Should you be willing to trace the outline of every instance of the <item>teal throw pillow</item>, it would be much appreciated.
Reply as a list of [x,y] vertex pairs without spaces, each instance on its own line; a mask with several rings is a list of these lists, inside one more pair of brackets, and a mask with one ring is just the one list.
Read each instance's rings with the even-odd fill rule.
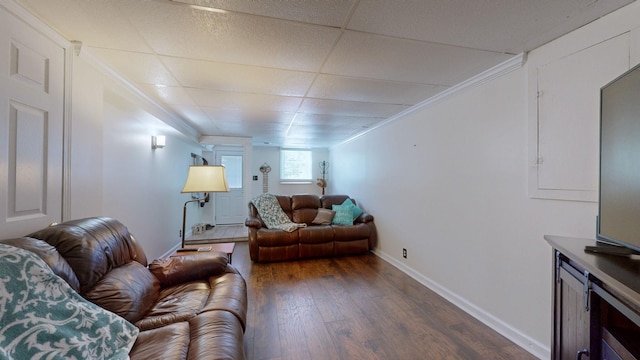
[[332,225],[353,225],[353,212],[351,207],[344,206],[340,205],[333,205],[332,210],[336,212],[332,220]]
[[352,212],[352,223],[357,218],[363,213],[363,210],[354,204],[351,199],[347,199],[340,205],[351,208]]
[[0,343],[0,359],[128,359],[128,354],[136,339],[139,331],[136,327],[124,319],[86,300],[77,293],[61,278],[54,274],[41,258],[31,252],[0,243],[0,263],[2,267],[2,273],[0,277]]

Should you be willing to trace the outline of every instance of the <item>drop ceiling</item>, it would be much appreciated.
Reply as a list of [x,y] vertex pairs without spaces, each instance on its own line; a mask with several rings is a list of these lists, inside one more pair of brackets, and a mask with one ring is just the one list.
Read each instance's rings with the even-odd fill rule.
[[69,40],[81,41],[86,51],[185,124],[194,134],[203,135],[252,137],[253,144],[288,147],[328,147],[357,135],[394,115],[519,54],[527,52],[621,7],[633,0],[259,0],[16,0],[22,5]]

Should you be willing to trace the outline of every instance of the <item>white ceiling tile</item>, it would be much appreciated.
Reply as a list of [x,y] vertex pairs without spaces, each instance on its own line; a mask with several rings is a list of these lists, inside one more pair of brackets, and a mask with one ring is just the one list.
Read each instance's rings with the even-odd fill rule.
[[118,4],[124,0],[115,1],[93,0],[17,0],[55,29],[68,40],[78,40],[83,42],[84,46],[91,46],[140,52],[151,52],[151,50],[136,30],[120,11]]
[[229,0],[180,0],[181,2],[193,4],[244,13],[314,24],[318,24],[336,27],[341,27],[347,18],[351,8],[356,0],[325,0],[319,1],[297,0],[289,0],[285,1],[279,0],[245,1]]
[[191,88],[187,88],[186,91],[196,104],[203,107],[210,107],[228,109],[249,109],[275,111],[290,112],[295,112],[299,106],[302,99],[295,97],[288,97],[272,95],[244,93],[228,92],[213,90],[207,90]]
[[408,40],[348,31],[341,39],[323,69],[323,73],[394,81],[415,82],[436,85],[453,85],[465,80],[482,71],[509,59],[512,56],[493,52],[477,50],[439,44]]
[[162,102],[166,104],[173,105],[182,105],[194,107],[196,106],[195,102],[191,98],[184,88],[179,86],[161,86],[149,84],[139,84],[138,87],[147,94],[151,95]]
[[138,27],[139,31],[158,54],[249,65],[317,72],[319,68],[340,33],[339,29],[278,20],[264,17],[248,16],[233,13],[223,14],[204,11],[158,2],[136,2],[137,6],[128,6],[128,18]]
[[188,119],[189,123],[193,125],[196,129],[202,133],[209,134],[220,134],[220,129],[216,125],[214,121],[209,118],[206,113],[199,108],[195,106],[173,104],[169,106],[173,111],[184,119]]
[[337,99],[364,102],[378,102],[391,104],[414,105],[446,89],[446,86],[439,86],[414,83],[356,78],[321,74],[318,77],[309,91],[308,96],[312,98],[329,99]]
[[367,127],[372,123],[378,122],[384,120],[384,118],[361,117],[357,116],[340,116],[333,114],[309,114],[299,113],[296,117],[294,123],[295,126],[313,126],[319,128],[337,130],[343,128],[359,128]]
[[317,99],[305,99],[300,108],[300,113],[311,114],[331,114],[345,116],[385,118],[409,108],[409,106],[392,104],[370,103],[347,101]]
[[103,49],[95,48],[91,48],[90,51],[98,56],[106,65],[115,70],[125,78],[134,83],[162,85],[169,86],[177,86],[179,84],[161,62],[157,56],[150,54]]
[[[248,1],[222,0],[16,0],[69,40],[80,40],[98,64],[105,64],[169,112],[177,115],[203,135],[252,136],[255,143],[277,146],[329,146],[353,136],[405,110],[510,58],[511,54],[530,50],[601,17],[631,0],[538,0],[532,1],[496,0],[321,0],[270,0]],[[225,12],[214,12],[215,7]]]
[[303,72],[225,63],[180,58],[162,57],[163,61],[171,72],[182,85],[189,87],[227,91],[257,93],[290,96],[304,96],[315,77],[315,73]]
[[361,0],[347,28],[360,31],[458,46],[516,54],[541,45],[579,26],[598,14],[610,12],[634,0],[593,1],[569,1],[547,0],[526,1],[498,0],[489,1],[465,0],[432,1],[416,0],[390,1],[380,0]]
[[288,126],[295,114],[291,113],[274,111],[260,111],[245,109],[227,109],[208,107],[201,107],[202,111],[213,121],[217,123],[222,122],[245,122],[249,124],[268,124],[282,126]]

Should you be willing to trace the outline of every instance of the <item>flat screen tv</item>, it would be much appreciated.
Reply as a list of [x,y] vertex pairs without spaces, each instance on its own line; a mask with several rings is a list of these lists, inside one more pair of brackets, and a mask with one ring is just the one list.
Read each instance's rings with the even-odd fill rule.
[[633,68],[608,84],[601,88],[600,139],[599,204],[597,223],[597,241],[640,253],[640,65]]

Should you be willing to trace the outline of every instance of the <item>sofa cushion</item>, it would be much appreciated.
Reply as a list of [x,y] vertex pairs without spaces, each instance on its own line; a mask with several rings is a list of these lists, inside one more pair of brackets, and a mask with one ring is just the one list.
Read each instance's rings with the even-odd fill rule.
[[240,323],[233,315],[224,311],[211,311],[193,317],[188,320],[146,331],[141,331],[130,355],[130,360],[166,359],[245,359],[244,348],[236,344],[242,344],[244,334]]
[[211,288],[207,280],[199,280],[172,286],[161,289],[160,294],[157,301],[154,305],[147,313],[144,318],[135,324],[142,330],[153,328],[189,319],[196,315],[202,308],[211,294]]
[[298,231],[299,239],[300,244],[313,244],[333,242],[334,240],[334,234],[331,226],[327,225],[321,225],[319,226],[313,226],[299,229]]
[[333,205],[338,205],[343,204],[345,200],[351,198],[347,195],[325,195],[320,198],[322,207],[324,208],[331,209]]
[[66,260],[74,271],[79,281],[81,294],[93,287],[111,269],[130,262],[138,257],[136,252],[137,248],[125,226],[116,220],[108,218],[90,218],[71,221],[42,229],[29,235],[34,238],[43,240],[55,247]]
[[53,273],[40,257],[31,252],[0,243],[0,263],[2,263],[2,276],[0,280],[0,303],[2,307],[0,314],[0,358],[21,359],[50,358],[103,359],[107,358],[126,359],[138,333],[138,329],[122,318],[84,299],[70,287],[68,283]]
[[200,311],[201,313],[216,310],[223,310],[235,315],[244,330],[246,325],[246,319],[248,303],[247,302],[247,293],[245,281],[239,273],[234,269],[229,267],[228,270],[233,269],[233,272],[229,271],[220,276],[208,278],[211,289],[211,294]]
[[149,266],[149,269],[154,276],[160,280],[160,284],[164,287],[194,280],[206,279],[207,277],[223,273],[227,267],[228,257],[226,253],[213,251],[214,252],[203,252],[193,255],[186,255],[154,260]]
[[154,304],[158,298],[159,294],[160,286],[159,280],[152,275],[148,269],[133,261],[127,264],[111,270],[91,289],[84,294],[86,298],[100,306],[121,316],[131,322],[135,322],[141,319]]
[[292,245],[297,245],[299,242],[298,236],[298,232],[287,232],[283,230],[277,229],[270,229],[262,228],[259,233],[257,237],[257,244],[262,247],[274,247]]
[[140,332],[136,341],[129,355],[131,360],[166,359],[186,359],[189,351],[190,335],[189,336],[190,328],[189,324],[187,320]]
[[242,327],[236,317],[232,314],[225,311],[212,311],[200,314],[189,321],[191,330],[190,335],[189,359],[208,359],[217,360],[236,359],[240,360],[245,358],[244,350],[243,346],[238,346],[235,344],[242,344],[244,335]]
[[317,210],[321,205],[319,197],[317,195],[305,194],[300,195],[295,195],[291,196],[291,200],[292,216],[293,221],[297,223],[304,223],[310,226],[317,214]]
[[313,219],[312,224],[325,225],[330,225],[335,215],[335,211],[327,209],[321,208],[319,208],[316,217]]
[[27,237],[22,238],[1,240],[2,243],[24,249],[32,252],[39,256],[53,271],[57,275],[66,281],[75,291],[79,291],[79,283],[78,279],[68,263],[58,252],[56,248],[41,240]]
[[345,241],[351,241],[363,239],[367,239],[370,237],[371,233],[369,226],[365,224],[360,223],[352,226],[335,226],[332,228],[334,233],[334,239],[336,242]]

